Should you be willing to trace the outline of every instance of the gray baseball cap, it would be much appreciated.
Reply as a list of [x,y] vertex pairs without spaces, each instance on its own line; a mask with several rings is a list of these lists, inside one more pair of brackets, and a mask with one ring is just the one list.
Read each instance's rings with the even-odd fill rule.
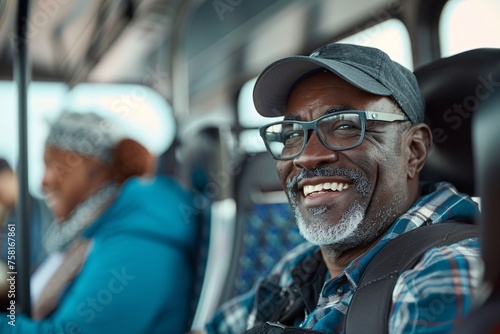
[[308,56],[293,56],[281,59],[271,64],[263,70],[257,79],[253,93],[253,98],[256,109],[262,116],[274,117],[283,115],[289,94],[294,86],[303,78],[309,74],[322,69],[326,69],[353,85],[364,91],[381,96],[391,96],[414,125],[424,121],[424,111],[425,103],[420,91],[416,78],[409,69],[391,60],[387,54],[380,50],[375,48],[349,44],[337,43],[331,43],[317,49]]

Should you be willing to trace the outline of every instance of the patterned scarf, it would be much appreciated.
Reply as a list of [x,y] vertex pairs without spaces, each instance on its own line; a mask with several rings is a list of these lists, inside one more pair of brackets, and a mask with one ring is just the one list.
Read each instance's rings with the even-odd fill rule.
[[90,196],[75,208],[68,219],[62,222],[54,221],[48,229],[44,239],[44,245],[48,253],[56,251],[65,251],[70,245],[72,241],[79,237],[84,230],[95,220],[116,197],[119,190],[119,185],[110,181],[102,187],[98,192]]

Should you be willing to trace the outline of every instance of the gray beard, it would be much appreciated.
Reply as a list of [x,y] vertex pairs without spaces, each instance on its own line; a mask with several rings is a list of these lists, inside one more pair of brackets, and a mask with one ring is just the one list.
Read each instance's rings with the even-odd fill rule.
[[308,241],[314,244],[324,247],[332,256],[336,257],[348,250],[368,245],[379,237],[394,221],[399,214],[393,210],[399,206],[400,202],[405,198],[403,194],[396,190],[394,195],[394,200],[389,204],[379,208],[376,213],[372,214],[373,221],[365,221],[365,209],[359,202],[355,202],[347,208],[338,222],[333,222],[325,219],[323,215],[327,211],[332,209],[327,206],[310,209],[311,216],[307,222],[299,208],[296,196],[289,191],[290,203],[294,213],[300,234]]
[[325,222],[321,217],[321,213],[325,212],[328,208],[324,207],[315,209],[313,213],[313,218],[306,222],[302,214],[296,205],[294,205],[294,212],[300,233],[305,239],[314,244],[322,246],[333,245],[337,246],[344,245],[358,245],[364,241],[358,230],[364,219],[364,211],[361,205],[356,202],[344,213],[338,223]]
[[[310,209],[311,218],[306,221],[298,206],[298,200],[295,191],[297,183],[306,178],[317,176],[340,176],[350,178],[353,182],[353,186],[363,199],[367,197],[371,188],[371,182],[359,171],[350,169],[335,167],[325,167],[327,166],[312,170],[304,170],[298,175],[288,182],[287,187],[290,203],[295,215],[296,221],[302,236],[311,243],[321,246],[328,246],[327,248],[338,254],[346,250],[354,248],[368,244],[379,236],[382,229],[388,226],[387,221],[381,224],[365,223],[365,208],[358,202],[352,203],[342,215],[338,222],[326,221],[323,215],[327,211],[333,209],[326,206]],[[390,207],[384,208],[386,212],[381,212],[376,216],[385,220],[383,216],[391,216]]]

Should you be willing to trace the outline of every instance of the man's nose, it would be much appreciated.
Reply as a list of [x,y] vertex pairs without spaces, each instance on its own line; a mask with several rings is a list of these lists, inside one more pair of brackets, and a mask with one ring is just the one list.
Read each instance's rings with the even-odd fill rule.
[[296,167],[303,168],[311,170],[324,164],[329,164],[338,160],[338,156],[337,152],[326,147],[323,144],[315,131],[311,131],[308,137],[308,140],[303,151],[300,155],[293,159],[293,162]]

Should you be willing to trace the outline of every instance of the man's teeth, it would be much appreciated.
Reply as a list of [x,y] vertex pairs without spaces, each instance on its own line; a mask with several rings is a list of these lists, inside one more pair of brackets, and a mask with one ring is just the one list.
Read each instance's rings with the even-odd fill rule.
[[339,191],[339,192],[349,188],[349,184],[347,183],[342,183],[334,182],[332,183],[325,183],[314,185],[307,185],[303,187],[303,192],[304,196],[306,196],[314,192],[319,192],[324,190]]

